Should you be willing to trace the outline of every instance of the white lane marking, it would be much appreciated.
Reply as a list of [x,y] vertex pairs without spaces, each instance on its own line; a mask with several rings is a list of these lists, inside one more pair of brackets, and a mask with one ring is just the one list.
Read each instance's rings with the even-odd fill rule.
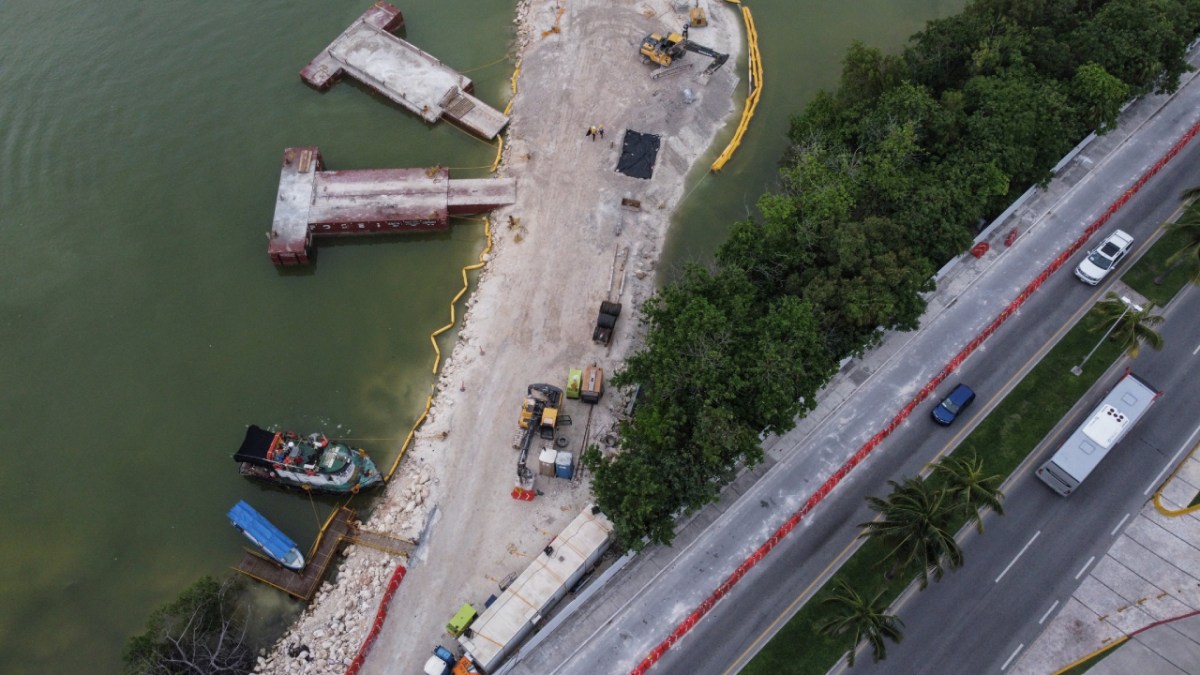
[[1188,448],[1193,447],[1193,443],[1197,435],[1200,434],[1200,425],[1198,425],[1170,461],[1166,464],[1153,481],[1144,492],[1144,496],[1160,484],[1163,476],[1168,470],[1175,466],[1180,455]]
[[1092,556],[1084,565],[1080,570],[1075,576],[1074,579],[1077,580],[1082,576],[1091,564],[1095,559],[1095,556]]
[[996,579],[994,583],[998,583],[1009,570],[1024,553],[1040,534],[1040,529],[1033,536],[1024,546],[1013,559],[1004,569]]
[[1038,623],[1042,625],[1058,605],[1060,601],[1056,600],[1041,618]]
[[1193,351],[1193,355],[1197,355],[1198,352],[1200,352],[1200,345],[1198,345],[1196,349]]
[[1110,535],[1115,536],[1124,523],[1130,518],[1131,514],[1127,513],[1110,533]]
[[1004,671],[1011,663],[1023,648],[1024,644],[1023,643],[1018,646],[1010,656],[1004,663],[1001,668],[1001,671]]

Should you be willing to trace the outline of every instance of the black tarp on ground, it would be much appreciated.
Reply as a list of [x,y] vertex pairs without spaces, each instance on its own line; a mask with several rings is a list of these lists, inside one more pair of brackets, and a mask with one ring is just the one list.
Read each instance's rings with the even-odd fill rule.
[[629,176],[645,179],[651,179],[660,144],[660,136],[655,134],[648,134],[627,130],[624,136],[621,156],[618,162],[617,171]]

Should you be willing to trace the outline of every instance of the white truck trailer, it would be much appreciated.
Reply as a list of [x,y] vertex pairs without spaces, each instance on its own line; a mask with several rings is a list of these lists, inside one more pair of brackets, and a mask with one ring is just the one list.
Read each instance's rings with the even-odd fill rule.
[[601,511],[590,505],[551,541],[537,557],[483,612],[458,639],[466,654],[485,673],[494,673],[496,668],[524,638],[540,624],[544,616],[597,561],[611,543],[613,525]]

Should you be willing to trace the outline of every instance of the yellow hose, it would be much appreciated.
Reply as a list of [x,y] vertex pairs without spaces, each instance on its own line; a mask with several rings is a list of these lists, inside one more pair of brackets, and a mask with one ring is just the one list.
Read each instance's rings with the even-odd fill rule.
[[758,44],[757,32],[749,8],[741,4],[739,0],[725,0],[731,3],[740,5],[746,27],[749,59],[749,78],[748,93],[740,121],[732,139],[710,167],[713,172],[719,172],[728,161],[739,146],[758,105],[763,86],[763,75],[761,55]]
[[503,141],[503,137],[498,135],[497,138],[497,149],[495,158],[490,167],[490,172],[493,173],[497,170],[501,160],[504,145]]
[[390,482],[400,463],[411,443],[419,426],[424,422],[432,405],[433,397],[429,395],[423,411],[411,427],[399,453],[389,471],[385,477],[385,482]]
[[456,321],[456,304],[467,291],[469,287],[468,271],[482,268],[485,264],[485,257],[490,251],[492,247],[492,238],[489,218],[484,218],[486,245],[479,255],[479,262],[464,266],[461,271],[463,282],[463,286],[453,298],[450,303],[450,319],[449,323],[431,333],[430,340],[435,352],[435,359],[432,370],[435,375],[440,368],[441,354],[436,340],[437,336],[453,327]]

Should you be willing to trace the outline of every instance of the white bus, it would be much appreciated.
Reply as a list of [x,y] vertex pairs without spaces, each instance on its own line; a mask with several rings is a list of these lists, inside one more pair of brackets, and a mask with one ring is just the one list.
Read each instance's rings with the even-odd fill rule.
[[1049,460],[1036,470],[1036,475],[1058,493],[1065,496],[1072,493],[1147,411],[1160,394],[1148,383],[1127,370],[1125,375]]

